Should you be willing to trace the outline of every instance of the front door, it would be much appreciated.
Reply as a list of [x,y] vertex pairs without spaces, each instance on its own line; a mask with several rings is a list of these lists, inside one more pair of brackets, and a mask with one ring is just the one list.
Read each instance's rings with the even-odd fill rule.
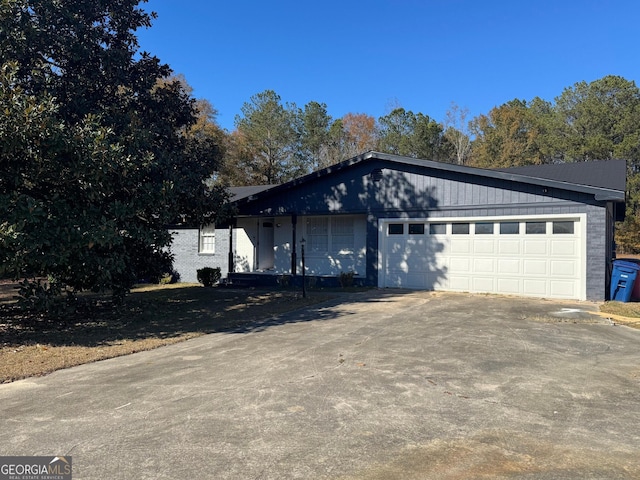
[[271,217],[267,219],[261,219],[258,232],[259,237],[258,242],[258,270],[266,270],[273,269],[274,265],[274,221]]

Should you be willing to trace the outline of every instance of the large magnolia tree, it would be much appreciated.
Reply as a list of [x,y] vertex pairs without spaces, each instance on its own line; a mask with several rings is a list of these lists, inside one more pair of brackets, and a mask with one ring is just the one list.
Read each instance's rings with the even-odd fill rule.
[[153,16],[139,7],[140,0],[3,0],[0,6],[0,145],[0,275],[17,279],[49,276],[50,283],[45,287],[31,282],[23,290],[28,297],[51,296],[66,290],[72,295],[79,290],[111,291],[120,299],[138,278],[154,276],[168,268],[169,258],[164,249],[171,242],[166,226],[180,218],[198,223],[215,221],[225,196],[224,190],[207,188],[206,182],[216,169],[220,157],[214,136],[193,134],[198,108],[179,82],[158,82],[171,74],[170,68],[151,55],[139,52],[135,30],[150,26]]

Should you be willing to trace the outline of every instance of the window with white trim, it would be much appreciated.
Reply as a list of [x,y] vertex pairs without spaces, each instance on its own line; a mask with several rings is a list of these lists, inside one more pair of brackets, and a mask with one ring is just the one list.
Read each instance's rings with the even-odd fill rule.
[[215,225],[211,224],[212,225],[207,225],[200,228],[199,241],[199,253],[211,254],[215,253]]
[[354,218],[345,216],[336,216],[334,217],[308,217],[306,220],[305,232],[307,244],[307,252],[310,254],[323,254],[334,253],[338,254],[351,253],[355,250],[355,239]]

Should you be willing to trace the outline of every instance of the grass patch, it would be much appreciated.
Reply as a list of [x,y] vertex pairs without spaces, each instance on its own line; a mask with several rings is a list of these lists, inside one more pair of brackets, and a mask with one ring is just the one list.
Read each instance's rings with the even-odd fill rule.
[[160,286],[147,286],[135,289],[128,298],[126,305],[115,311],[108,302],[89,304],[77,314],[60,320],[21,313],[8,295],[0,299],[0,384],[27,377],[41,375],[60,369],[168,345],[209,333],[228,331],[248,331],[255,327],[254,323],[271,317],[330,299],[335,296],[328,292],[313,292],[302,298],[300,292],[284,290],[277,291],[257,289],[236,290],[217,288],[205,288],[195,285],[176,284]]
[[602,305],[600,310],[605,313],[610,313],[622,316],[633,318],[640,318],[640,303],[630,302],[608,301]]
[[616,323],[625,325],[640,329],[640,303],[630,302],[608,301],[601,305],[600,310],[600,314],[604,316],[608,316],[613,319]]

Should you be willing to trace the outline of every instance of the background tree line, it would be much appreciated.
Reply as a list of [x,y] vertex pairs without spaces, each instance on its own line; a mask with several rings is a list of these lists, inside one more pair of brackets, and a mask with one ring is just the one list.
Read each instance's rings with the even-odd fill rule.
[[221,132],[224,148],[223,162],[216,181],[228,185],[248,185],[280,183],[371,150],[436,161],[488,168],[602,160],[621,158],[628,161],[628,185],[627,220],[618,229],[617,240],[620,250],[626,253],[640,253],[640,91],[634,82],[618,76],[606,76],[592,82],[579,82],[567,88],[551,102],[537,97],[530,101],[515,99],[494,108],[489,112],[470,119],[467,110],[453,103],[441,123],[422,113],[415,113],[398,106],[378,119],[363,113],[350,113],[339,119],[332,118],[327,112],[327,105],[313,101],[300,108],[290,103],[284,103],[276,92],[269,90],[254,95],[243,107],[235,119],[235,131]]
[[225,150],[224,159],[225,167],[220,179],[231,185],[279,183],[371,150],[437,161],[489,168],[623,158],[628,160],[631,174],[639,170],[640,162],[640,91],[634,82],[615,76],[608,76],[590,83],[580,82],[566,89],[552,102],[537,97],[530,101],[515,99],[494,108],[489,112],[470,119],[467,110],[452,104],[443,121],[439,122],[423,113],[415,113],[398,106],[378,119],[363,113],[350,113],[336,120],[327,113],[327,104],[311,101],[301,109],[291,103],[284,103],[276,92],[269,90],[253,95],[235,118],[235,131],[223,133]]

